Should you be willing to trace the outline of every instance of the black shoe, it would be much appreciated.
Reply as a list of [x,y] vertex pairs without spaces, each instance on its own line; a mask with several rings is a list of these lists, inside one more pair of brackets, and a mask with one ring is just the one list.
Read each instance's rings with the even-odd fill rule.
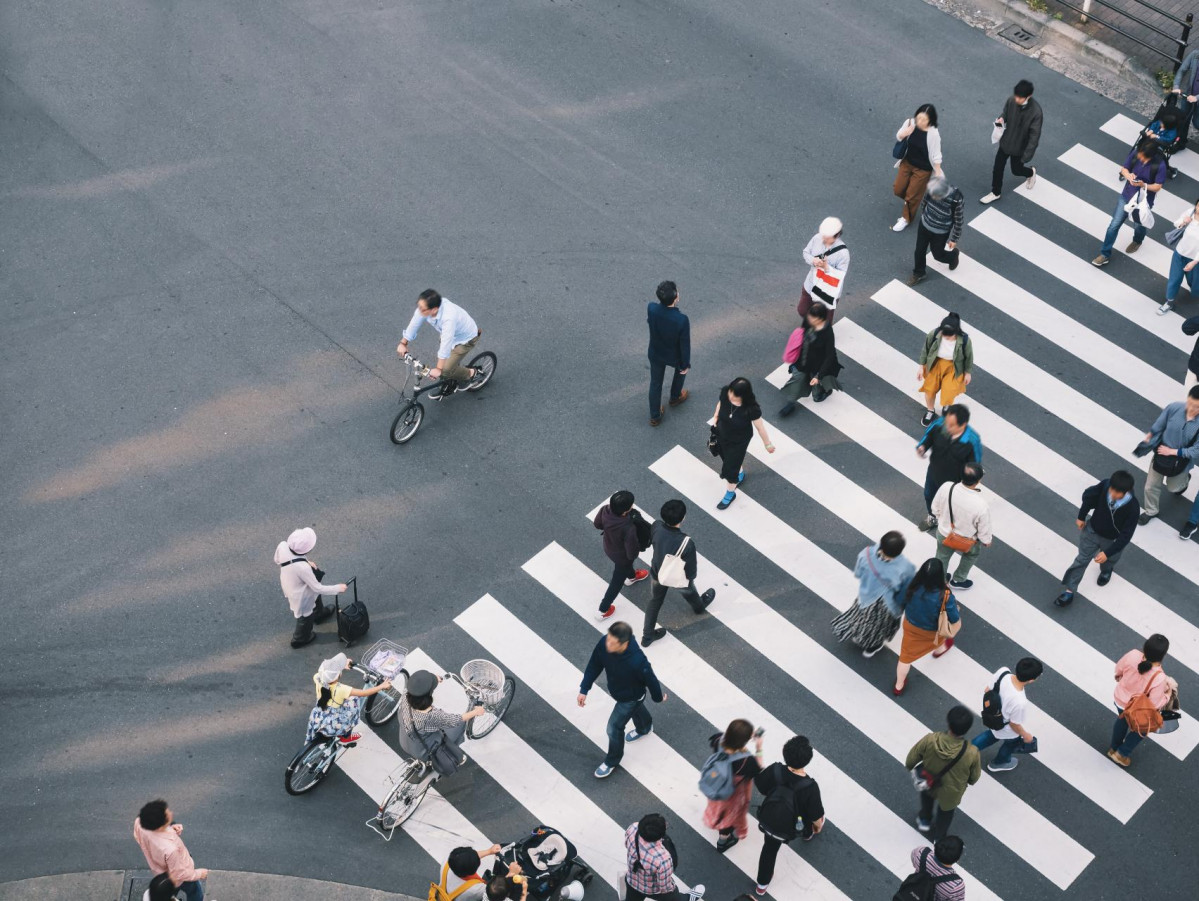
[[315,618],[315,623],[319,624],[328,621],[336,612],[334,608],[325,606],[323,604],[318,606],[314,612]]
[[1194,536],[1198,528],[1199,530],[1199,523],[1193,522],[1186,522],[1179,533],[1179,538],[1182,540],[1188,540]]
[[831,391],[827,391],[818,385],[813,389],[812,396],[814,403],[820,403],[827,399],[831,395]]
[[650,634],[642,636],[641,643],[642,648],[647,647],[655,641],[662,638],[667,634],[667,630],[663,627],[657,627]]
[[960,254],[955,249],[953,258],[948,265],[948,269],[952,271],[957,269],[960,262]]
[[1097,580],[1097,584],[1102,587],[1106,585],[1111,581],[1112,575],[1112,571],[1101,571]]
[[921,426],[926,427],[930,425],[937,417],[936,411],[926,410],[921,419]]
[[779,411],[779,417],[785,417],[790,416],[795,410],[797,405],[795,401],[790,401],[783,406]]
[[715,589],[709,587],[701,596],[701,600],[703,604],[702,610],[696,612],[701,612],[711,605],[716,595]]
[[309,633],[305,638],[297,638],[293,637],[291,641],[291,647],[294,649],[299,649],[311,643],[317,639],[315,633]]
[[1156,516],[1156,514],[1150,514],[1142,511],[1138,519],[1138,525],[1142,526],[1147,525],[1150,520]]
[[910,287],[914,287],[926,279],[926,273],[914,273],[907,279],[907,285]]
[[974,582],[970,579],[960,579],[952,578],[949,583],[952,588],[959,591],[966,591],[973,587]]
[[1060,607],[1067,607],[1074,601],[1074,592],[1067,590],[1064,591],[1055,599],[1054,604]]
[[738,843],[739,839],[735,834],[728,836],[720,836],[716,844],[716,849],[719,853],[723,854]]

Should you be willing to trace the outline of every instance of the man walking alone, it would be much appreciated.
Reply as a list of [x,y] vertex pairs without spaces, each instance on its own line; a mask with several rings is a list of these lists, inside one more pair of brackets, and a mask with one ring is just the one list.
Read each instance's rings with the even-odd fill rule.
[[947,264],[950,270],[955,270],[959,262],[958,244],[962,233],[964,198],[961,191],[952,185],[942,176],[933,176],[929,181],[921,209],[918,228],[913,273],[908,282],[908,286],[914,286],[926,278],[926,258],[929,251],[937,261]]
[[974,715],[965,706],[957,705],[950,709],[947,715],[947,731],[928,733],[910,749],[905,762],[907,769],[911,770],[919,764],[928,776],[929,787],[920,791],[920,811],[916,820],[917,829],[935,842],[946,836],[955,813],[968,787],[977,783],[981,777],[980,752],[966,738],[974,722]]
[[1010,167],[1013,175],[1025,179],[1025,186],[1029,191],[1035,186],[1036,169],[1028,166],[1036,151],[1042,129],[1043,115],[1039,103],[1032,98],[1034,87],[1029,80],[1021,80],[1016,85],[1011,96],[1006,101],[1001,115],[995,121],[996,128],[1002,128],[993,168],[991,192],[979,200],[985,205],[998,201],[1002,192],[1004,168],[1010,159]]
[[671,367],[674,371],[670,389],[669,402],[672,407],[682,404],[689,396],[683,385],[690,366],[690,330],[688,317],[678,309],[679,296],[676,284],[672,281],[662,281],[657,288],[657,303],[651,302],[647,305],[647,319],[649,331],[648,357],[650,368],[649,402],[650,406],[650,426],[661,424],[663,413],[661,398],[666,367]]
[[1108,584],[1120,555],[1131,539],[1138,524],[1139,505],[1133,493],[1134,477],[1126,470],[1117,470],[1109,478],[1085,490],[1075,523],[1080,531],[1078,554],[1061,579],[1064,589],[1055,600],[1055,605],[1065,607],[1072,603],[1083,574],[1092,560],[1100,564],[1099,587]]
[[1141,526],[1158,515],[1163,484],[1172,493],[1182,495],[1189,486],[1191,468],[1199,457],[1199,385],[1190,387],[1185,401],[1168,404],[1160,413],[1144,440],[1152,449],[1152,462],[1147,475],[1144,490],[1144,507],[1139,519]]
[[635,496],[627,490],[615,492],[608,503],[599,509],[593,522],[594,527],[603,532],[603,545],[606,556],[613,562],[613,573],[596,615],[597,620],[605,620],[614,614],[614,601],[622,585],[630,586],[648,577],[648,570],[634,568],[640,549],[634,517],[638,515],[634,509]]
[[[684,599],[696,614],[702,614],[715,598],[715,589],[709,588],[700,596],[694,584],[697,567],[697,555],[693,540],[680,527],[688,511],[683,500],[671,499],[664,503],[660,511],[660,520],[652,525],[651,536],[653,552],[651,566],[651,597],[646,609],[641,646],[645,648],[666,635],[666,628],[657,627],[657,619],[669,587],[678,587]],[[685,586],[661,584],[662,568],[668,557],[681,559],[684,569]]]

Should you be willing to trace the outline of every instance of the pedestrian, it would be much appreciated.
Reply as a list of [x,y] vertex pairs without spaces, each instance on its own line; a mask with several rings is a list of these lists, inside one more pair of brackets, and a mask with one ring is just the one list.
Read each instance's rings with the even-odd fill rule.
[[783,746],[783,763],[776,762],[765,768],[754,780],[755,787],[764,796],[758,811],[759,830],[763,833],[763,846],[760,853],[755,892],[759,896],[765,895],[773,877],[779,848],[799,837],[808,842],[823,830],[825,815],[818,783],[805,772],[815,753],[807,737],[797,735],[789,739]]
[[1139,504],[1133,492],[1134,484],[1133,476],[1125,470],[1118,470],[1109,477],[1084,491],[1075,524],[1080,531],[1078,553],[1062,578],[1063,590],[1055,600],[1055,605],[1065,607],[1072,603],[1079,584],[1088,565],[1093,560],[1101,566],[1097,585],[1104,586],[1110,581],[1115,566],[1138,525]]
[[[913,877],[908,877],[896,898],[920,898],[929,901],[965,901],[965,890],[963,878],[953,869],[953,865],[960,859],[964,849],[964,842],[957,836],[945,836],[937,841],[932,849],[925,846],[915,848],[911,853],[912,866],[916,868],[916,874],[928,873],[928,882],[933,886],[931,895],[921,888],[922,894],[903,895],[902,891]],[[927,881],[921,878],[920,883]]]
[[937,549],[935,555],[948,572],[951,559],[955,553],[961,554],[958,565],[949,582],[951,589],[965,591],[973,587],[973,581],[968,577],[983,548],[989,547],[993,539],[989,505],[981,490],[981,482],[985,473],[980,464],[971,462],[964,465],[962,480],[956,483],[944,483],[938,490],[931,505],[933,514],[937,520]]
[[709,587],[701,596],[694,584],[697,567],[697,554],[693,540],[680,527],[687,514],[686,504],[680,499],[671,499],[664,503],[660,511],[660,519],[652,525],[651,534],[653,553],[651,563],[651,597],[646,609],[641,646],[645,648],[666,634],[666,629],[657,625],[657,619],[668,590],[671,586],[660,582],[661,569],[668,557],[682,559],[686,585],[678,590],[696,614],[702,614],[715,598],[715,589]]
[[315,640],[314,625],[325,621],[334,614],[334,610],[324,606],[320,595],[337,595],[347,591],[347,584],[325,585],[321,582],[326,573],[305,556],[315,548],[316,533],[312,528],[306,527],[292,532],[286,541],[280,542],[274,554],[274,563],[280,567],[280,580],[283,593],[289,604],[296,621],[291,640],[291,648],[298,649]]
[[[979,752],[998,742],[1000,747],[987,769],[994,773],[1010,771],[1016,768],[1018,761],[1012,756],[1017,750],[1032,751],[1036,748],[1035,736],[1025,728],[1028,709],[1026,687],[1036,681],[1043,672],[1043,664],[1034,657],[1023,657],[1017,664],[1014,672],[1009,668],[1000,668],[991,675],[991,684],[984,687],[984,699],[983,724],[988,727],[972,740]],[[993,699],[996,703],[989,707],[987,703]]]
[[[1117,201],[1099,255],[1092,260],[1093,266],[1100,267],[1108,265],[1120,229],[1130,214],[1127,205],[1139,200],[1141,190],[1145,191],[1144,201],[1150,209],[1153,205],[1156,193],[1161,190],[1167,177],[1167,162],[1160,152],[1157,143],[1151,139],[1145,139],[1129,153],[1124,164],[1119,171],[1125,184]],[[1143,210],[1138,209],[1133,215],[1133,239],[1124,250],[1128,254],[1135,253],[1144,241],[1148,230]]]
[[827,307],[829,323],[833,319],[838,301],[843,292],[844,282],[850,261],[850,252],[842,239],[843,225],[839,218],[828,217],[821,221],[817,234],[812,237],[802,252],[803,259],[810,266],[801,290],[801,297],[796,309],[802,321],[806,321],[808,312],[814,301],[819,301]]
[[1180,104],[1182,116],[1179,126],[1184,142],[1189,136],[1190,124],[1194,121],[1199,124],[1199,65],[1199,48],[1188,53],[1174,76],[1172,92],[1180,97]]
[[943,175],[934,175],[930,180],[920,211],[913,272],[908,281],[908,286],[914,286],[926,278],[926,258],[929,251],[937,261],[948,265],[949,270],[957,270],[960,258],[959,244],[962,232],[964,208],[964,197],[960,189],[950,184]]
[[648,577],[649,571],[645,569],[637,569],[635,565],[642,548],[638,538],[634,507],[635,499],[633,494],[625,489],[612,494],[608,502],[597,513],[593,521],[594,527],[603,532],[603,545],[605,553],[613,565],[613,572],[595,617],[601,622],[615,614],[614,601],[622,586],[632,586]]
[[475,321],[463,308],[443,297],[435,289],[427,289],[419,295],[416,308],[397,348],[397,353],[403,356],[407,354],[409,345],[426,321],[441,335],[436,364],[429,372],[430,378],[446,380],[435,397],[447,397],[460,388],[468,388],[481,371],[462,365],[462,361],[475,349],[481,333]]
[[[934,557],[925,561],[910,580],[901,597],[904,614],[901,646],[893,694],[898,697],[903,694],[911,664],[931,652],[936,659],[953,647],[953,637],[960,627],[960,615],[955,596],[947,586],[944,565]],[[940,634],[940,616],[943,611],[946,615],[950,634],[947,636]]]
[[967,788],[981,779],[981,762],[979,752],[966,738],[974,723],[974,715],[964,706],[956,705],[947,712],[947,731],[928,733],[908,751],[905,767],[926,786],[920,789],[920,810],[916,820],[917,829],[936,843],[947,835],[950,824]]
[[1178,682],[1164,673],[1162,663],[1169,649],[1169,640],[1163,635],[1155,633],[1148,638],[1140,650],[1134,649],[1122,656],[1115,665],[1115,679],[1114,702],[1117,712],[1107,756],[1122,767],[1129,767],[1131,754],[1146,735],[1130,728],[1125,712],[1137,697],[1146,696],[1153,708],[1160,711],[1167,707],[1178,687]]
[[[667,834],[667,822],[661,814],[652,813],[644,816],[636,823],[630,825],[625,831],[625,847],[627,858],[627,868],[625,876],[627,901],[643,901],[647,899],[661,899],[671,901],[685,897],[678,891],[674,878],[674,872],[677,865],[677,852],[672,841]],[[689,893],[689,901],[697,901],[704,895],[704,885],[694,885]]]
[[[760,732],[755,732],[753,725],[745,719],[734,719],[723,733],[718,733],[708,740],[714,754],[705,767],[705,773],[719,761],[729,767],[733,792],[726,798],[709,798],[704,813],[704,826],[718,831],[717,852],[724,853],[748,835],[748,814],[753,788],[753,780],[762,770],[761,762],[763,738]],[[747,749],[752,738],[756,749],[751,753]]]
[[208,878],[208,869],[197,868],[181,837],[183,826],[175,822],[173,813],[165,800],[158,799],[144,804],[135,820],[133,830],[134,837],[142,851],[153,876],[166,873],[177,891],[183,894],[188,901],[202,901],[204,894],[203,882]]
[[[658,704],[668,700],[647,658],[632,636],[632,628],[625,622],[615,622],[595,647],[585,670],[577,699],[578,706],[585,706],[587,695],[601,671],[606,673],[608,692],[615,703],[607,725],[608,747],[604,760],[593,774],[598,778],[607,778],[623,758],[625,742],[635,742],[652,731],[652,717],[644,703],[647,694]],[[626,734],[624,728],[631,719],[635,728]]]
[[855,563],[854,574],[858,581],[858,593],[851,607],[832,620],[832,631],[839,641],[851,640],[862,652],[863,657],[870,658],[880,651],[896,634],[901,624],[903,610],[899,595],[915,573],[915,566],[902,554],[907,541],[899,531],[886,532],[877,544],[868,546],[860,552]]
[[650,368],[649,402],[650,406],[650,426],[660,425],[664,412],[660,403],[666,367],[674,369],[669,396],[669,404],[673,407],[684,403],[689,395],[683,385],[690,368],[690,331],[689,318],[679,310],[679,293],[674,281],[663,281],[656,287],[657,303],[651,301],[647,306],[647,319],[649,331],[648,355]]
[[1173,310],[1175,300],[1185,278],[1189,293],[1192,298],[1196,296],[1195,279],[1195,268],[1199,263],[1199,225],[1195,224],[1196,214],[1199,210],[1198,204],[1174,222],[1175,229],[1182,229],[1181,235],[1174,243],[1164,301],[1157,311],[1160,316]]
[[947,482],[957,482],[962,480],[965,465],[970,462],[981,463],[983,450],[980,435],[969,425],[970,411],[965,405],[955,403],[946,407],[941,417],[933,420],[928,426],[915,450],[919,458],[930,457],[924,487],[924,497],[928,515],[920,528],[929,532],[938,525],[932,510],[932,501],[940,487]]
[[1025,179],[1024,185],[1027,190],[1034,189],[1036,178],[1036,169],[1028,165],[1035,154],[1042,130],[1043,114],[1039,103],[1031,97],[1035,88],[1029,80],[1020,80],[1016,85],[1011,96],[1006,100],[1002,113],[994,122],[995,128],[1000,134],[997,140],[998,146],[993,167],[991,192],[979,200],[984,204],[989,204],[999,199],[1002,193],[1004,170],[1009,161],[1012,175]]
[[921,426],[928,427],[937,416],[935,408],[938,392],[943,412],[964,392],[972,380],[973,358],[973,346],[968,334],[963,331],[959,314],[950,311],[937,328],[927,333],[919,359],[917,380],[921,382],[920,392],[924,395],[926,409],[921,419]]
[[941,139],[937,125],[937,113],[934,105],[925,103],[919,107],[912,118],[906,119],[895,134],[903,154],[896,162],[897,173],[893,186],[893,194],[904,202],[900,216],[891,229],[896,232],[902,232],[915,220],[931,175],[942,176],[942,162]]
[[842,368],[837,355],[832,324],[832,314],[823,303],[817,302],[812,304],[807,313],[807,322],[797,361],[789,366],[790,378],[781,390],[788,401],[779,411],[780,416],[786,417],[795,411],[799,400],[811,394],[814,402],[819,403],[828,398],[834,390],[842,390],[837,377]]
[[1151,465],[1147,474],[1144,490],[1144,505],[1138,521],[1142,526],[1159,514],[1162,486],[1172,493],[1182,496],[1188,488],[1193,465],[1199,457],[1199,384],[1188,389],[1185,401],[1171,403],[1162,410],[1143,441],[1153,452]]
[[498,843],[478,851],[466,846],[455,848],[450,852],[447,862],[442,867],[437,896],[438,901],[485,901],[487,890],[487,881],[479,873],[482,858],[497,855],[502,849]]
[[160,873],[151,879],[149,884],[142,897],[142,901],[176,901],[176,888],[166,873]]
[[720,474],[726,485],[726,493],[716,507],[721,510],[727,509],[736,498],[736,490],[744,480],[745,476],[742,466],[755,429],[767,452],[773,454],[776,448],[770,441],[762,419],[761,410],[748,379],[739,377],[720,389],[713,428],[713,435],[722,464]]

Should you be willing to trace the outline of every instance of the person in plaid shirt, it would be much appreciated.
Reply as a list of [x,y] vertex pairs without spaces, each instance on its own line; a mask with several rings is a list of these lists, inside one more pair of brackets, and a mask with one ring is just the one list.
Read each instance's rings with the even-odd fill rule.
[[[675,854],[673,844],[666,836],[666,820],[661,814],[651,813],[627,828],[625,835],[625,845],[627,857],[627,901],[641,901],[649,899],[682,899],[674,880]],[[697,885],[691,889],[688,898],[692,901],[701,900],[705,886]]]

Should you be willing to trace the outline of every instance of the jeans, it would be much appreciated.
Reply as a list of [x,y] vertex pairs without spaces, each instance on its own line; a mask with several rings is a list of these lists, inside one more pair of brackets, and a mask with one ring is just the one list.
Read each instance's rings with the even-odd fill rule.
[[[976,541],[974,545],[968,552],[961,554],[957,569],[952,573],[952,578],[960,581],[966,579],[982,551],[983,545],[980,541]],[[937,549],[934,556],[943,564],[947,573],[949,572],[949,564],[954,554],[959,552],[952,550],[943,543],[943,539],[938,530],[937,541]]]
[[1004,172],[1005,166],[1010,158],[1010,167],[1013,175],[1022,178],[1028,178],[1034,174],[1032,169],[1024,164],[1019,156],[1010,156],[1001,149],[997,149],[992,176],[992,193],[999,195],[1002,191]]
[[1189,291],[1192,297],[1196,295],[1195,286],[1196,269],[1184,273],[1184,267],[1193,261],[1181,255],[1175,250],[1172,256],[1165,297],[1167,302],[1172,302],[1176,299],[1184,279],[1187,283]]
[[[1128,724],[1121,716],[1117,716],[1113,725],[1110,748],[1116,751],[1124,757],[1129,757],[1138,745],[1143,741],[1144,737],[1134,731],[1130,730]],[[1122,712],[1121,708],[1116,706],[1117,711]]]
[[926,474],[924,489],[924,496],[927,512],[932,516],[931,503],[935,496],[937,491],[941,486],[944,483],[933,476],[931,464]]
[[177,893],[182,892],[189,901],[203,901],[204,895],[203,884],[199,881],[186,882],[181,884],[176,891]]
[[946,836],[956,810],[943,810],[937,805],[934,818],[934,806],[936,802],[932,794],[923,790],[920,794],[920,812],[919,817],[921,821],[933,824],[929,837],[934,842]]
[[638,733],[645,734],[652,728],[652,717],[646,707],[643,696],[637,700],[616,702],[607,724],[607,732],[609,744],[603,763],[610,768],[616,766],[623,757],[625,741],[625,728],[631,717],[635,729]]
[[1023,743],[1023,739],[1019,736],[1009,739],[1000,739],[994,736],[993,732],[989,729],[974,738],[971,743],[981,751],[998,742],[1001,745],[992,762],[997,765],[1004,765],[1010,761],[1016,748]]
[[[656,419],[662,415],[662,391],[664,380],[665,370],[669,364],[651,359],[649,363],[650,367],[649,404],[651,418]],[[670,389],[670,400],[677,401],[681,394],[686,376],[676,367],[672,367],[674,372]]]
[[1198,494],[1187,517],[1187,523],[1199,523],[1199,496]]
[[932,232],[920,221],[918,225],[914,267],[913,271],[915,275],[922,276],[926,274],[926,255],[930,252],[937,261],[951,266],[958,258],[959,252],[956,248],[950,252],[945,249],[949,234]]
[[607,589],[600,603],[599,611],[606,611],[611,607],[616,597],[624,586],[624,582],[634,575],[635,567],[633,562],[626,562],[622,563],[614,563],[614,570]]
[[[1076,591],[1083,575],[1089,564],[1100,551],[1106,551],[1116,539],[1104,538],[1095,533],[1089,519],[1079,535],[1079,551],[1074,560],[1063,576],[1062,585],[1071,592]],[[1123,551],[1120,551],[1114,554],[1109,554],[1105,563],[1101,565],[1101,572],[1112,573]]]
[[[1117,201],[1100,253],[1106,258],[1110,258],[1120,229],[1130,214],[1124,208],[1128,200],[1121,195]],[[1133,225],[1134,241],[1141,244],[1146,237],[1147,229],[1139,225]]]
[[[661,584],[651,574],[651,596],[647,606],[644,621],[643,636],[649,636],[656,626],[659,613],[669,588]],[[693,611],[698,614],[705,612],[705,605],[695,586],[694,581],[690,580],[686,588],[678,589]]]

